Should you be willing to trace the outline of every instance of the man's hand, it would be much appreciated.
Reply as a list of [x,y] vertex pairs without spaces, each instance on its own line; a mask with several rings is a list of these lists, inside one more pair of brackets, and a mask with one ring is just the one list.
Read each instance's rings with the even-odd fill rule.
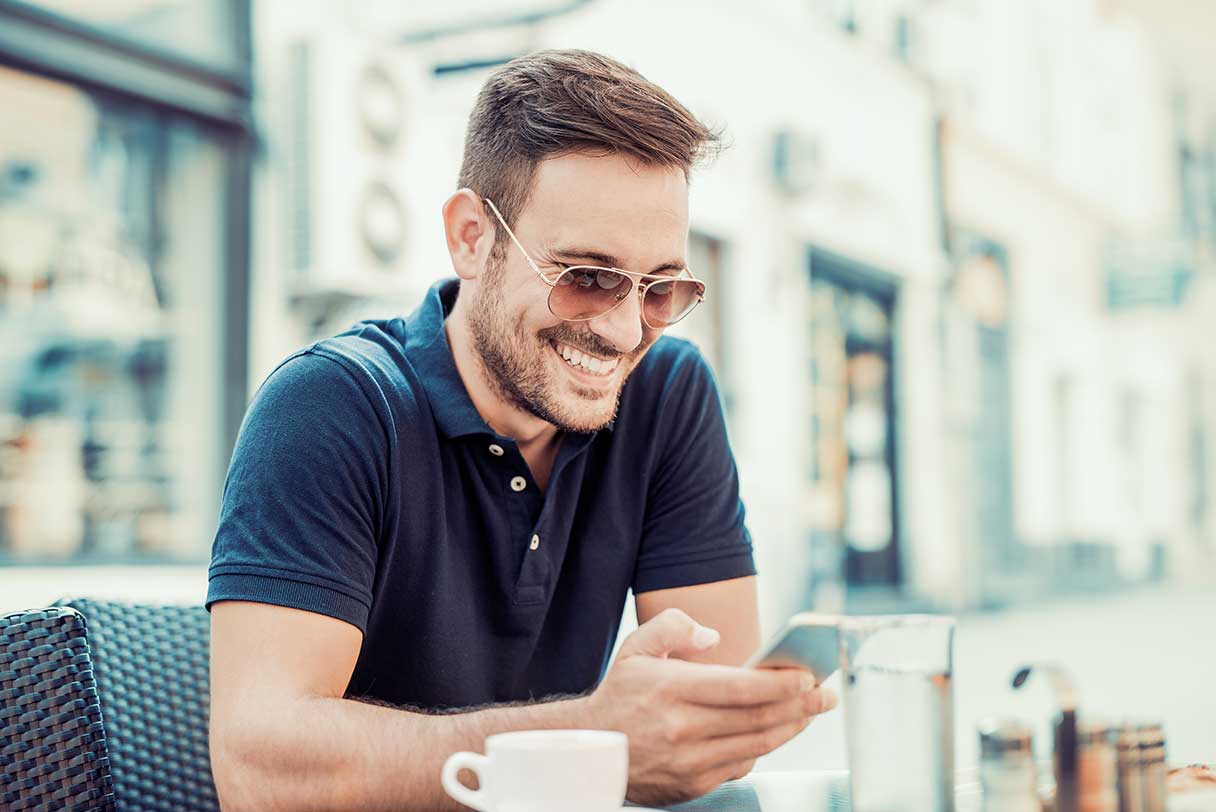
[[837,697],[827,689],[815,688],[808,671],[748,669],[686,662],[668,655],[700,653],[718,644],[718,632],[698,624],[679,609],[668,609],[637,629],[622,646],[607,676],[587,701],[591,726],[624,731],[630,738],[629,800],[643,805],[665,805],[701,796],[725,781],[746,775],[757,757],[775,749],[805,729],[812,717],[836,707]]

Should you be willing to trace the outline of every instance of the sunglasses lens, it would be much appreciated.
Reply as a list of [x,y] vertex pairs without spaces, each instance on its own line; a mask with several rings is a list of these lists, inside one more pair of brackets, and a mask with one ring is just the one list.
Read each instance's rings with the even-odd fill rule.
[[608,269],[576,266],[567,269],[558,277],[549,297],[550,310],[559,318],[570,320],[586,320],[594,318],[607,312],[628,296],[633,286],[628,276]]
[[656,329],[666,327],[679,321],[685,316],[699,303],[704,292],[704,285],[697,280],[680,279],[652,284],[646,290],[644,301],[644,317],[647,324]]

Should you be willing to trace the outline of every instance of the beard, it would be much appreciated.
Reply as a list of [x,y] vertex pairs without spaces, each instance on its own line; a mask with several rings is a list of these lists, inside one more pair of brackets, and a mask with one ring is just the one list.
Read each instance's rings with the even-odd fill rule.
[[[566,322],[532,333],[525,328],[523,313],[512,318],[498,292],[494,273],[487,276],[468,312],[469,330],[487,382],[504,400],[567,433],[595,433],[615,420],[624,381],[653,341],[644,340],[632,353],[621,353],[589,329],[580,329]],[[554,341],[605,359],[619,358],[621,381],[609,396],[602,390],[576,386],[555,378],[546,355],[556,356]]]

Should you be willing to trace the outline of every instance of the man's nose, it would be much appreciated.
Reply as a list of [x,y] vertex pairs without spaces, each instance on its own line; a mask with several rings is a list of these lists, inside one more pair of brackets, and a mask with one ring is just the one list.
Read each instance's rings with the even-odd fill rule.
[[624,301],[612,311],[589,321],[588,325],[593,332],[610,343],[619,353],[626,354],[633,352],[641,342],[643,334],[643,325],[641,319],[641,301],[636,285],[629,293]]

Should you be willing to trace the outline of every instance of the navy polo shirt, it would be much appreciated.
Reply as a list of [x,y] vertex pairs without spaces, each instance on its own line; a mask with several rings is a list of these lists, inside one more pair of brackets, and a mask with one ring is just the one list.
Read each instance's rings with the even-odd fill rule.
[[595,686],[609,663],[628,588],[640,593],[755,574],[752,553],[719,399],[711,371],[690,342],[666,336],[657,341],[626,381],[614,425],[593,434],[564,435],[546,491],[540,491],[513,439],[496,434],[475,410],[454,364],[443,325],[458,292],[455,279],[435,285],[409,318],[361,322],[347,332],[295,352],[271,373],[249,406],[229,468],[209,574],[208,602],[242,600],[287,606],[339,618],[365,633],[347,694],[425,708],[451,708],[585,692]]

